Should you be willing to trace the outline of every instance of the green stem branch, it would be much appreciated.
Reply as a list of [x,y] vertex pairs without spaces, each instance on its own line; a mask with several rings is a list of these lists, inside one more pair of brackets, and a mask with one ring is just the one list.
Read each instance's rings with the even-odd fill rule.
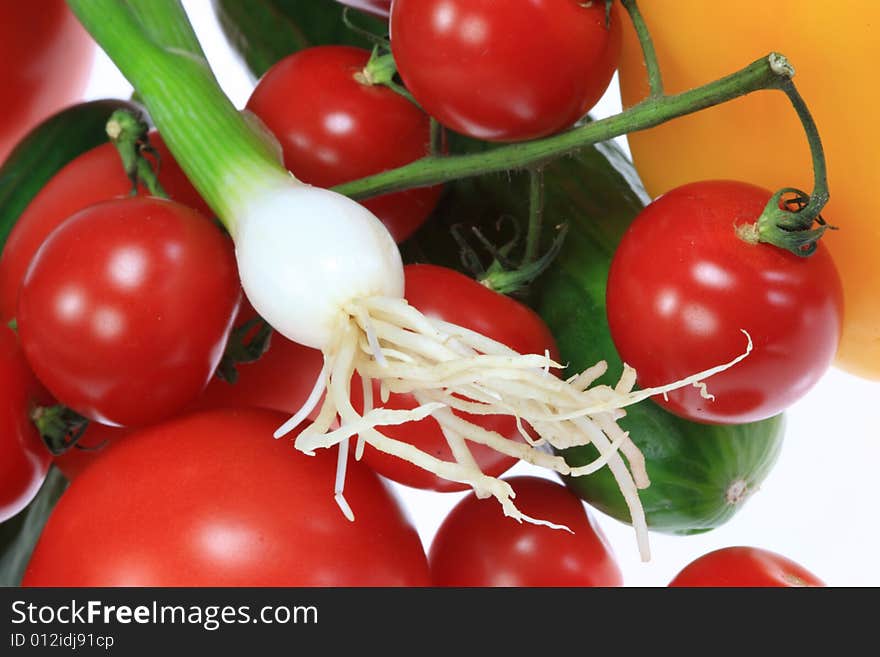
[[805,102],[790,79],[784,81],[780,86],[781,90],[787,95],[799,118],[804,128],[809,145],[811,155],[814,178],[813,188],[808,205],[800,211],[815,217],[819,214],[829,198],[829,192],[827,176],[827,169],[823,145],[819,136],[818,128]]
[[635,0],[621,0],[621,3],[627,11],[638,37],[642,50],[650,88],[650,96],[655,98],[664,96],[664,90],[661,73],[652,39],[646,24]]
[[529,200],[529,218],[524,255],[522,265],[532,264],[537,258],[540,242],[544,205],[544,173],[543,168],[534,168],[529,170],[530,181]]
[[679,117],[697,112],[759,90],[776,89],[789,79],[783,56],[773,53],[728,76],[678,95],[650,98],[620,113],[544,139],[501,146],[485,152],[439,158],[428,157],[399,168],[337,186],[336,191],[358,199],[399,191],[413,187],[430,186],[461,178],[489,173],[529,168],[542,165],[584,147],[633,132],[653,127]]

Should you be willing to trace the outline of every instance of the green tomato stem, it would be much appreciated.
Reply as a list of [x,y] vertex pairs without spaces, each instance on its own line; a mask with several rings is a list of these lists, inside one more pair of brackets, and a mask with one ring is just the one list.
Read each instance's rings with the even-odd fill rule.
[[124,170],[132,184],[131,195],[136,195],[140,184],[144,185],[151,195],[162,198],[168,198],[167,194],[159,182],[156,171],[143,153],[150,153],[156,155],[158,163],[158,154],[150,145],[148,139],[149,126],[144,119],[126,110],[115,110],[106,124],[107,134],[120,156]]
[[528,265],[534,262],[538,255],[544,212],[544,171],[542,167],[537,167],[529,170],[530,183],[529,192],[529,216],[524,255],[522,265]]
[[435,118],[430,117],[430,156],[437,157],[444,155],[445,129]]
[[664,90],[661,73],[652,39],[647,26],[639,10],[636,0],[621,0],[621,3],[628,12],[641,46],[648,77],[651,97],[656,98],[664,96]]
[[780,89],[787,95],[803,126],[810,148],[814,178],[812,194],[793,188],[785,188],[775,193],[756,222],[739,233],[743,239],[770,244],[788,251],[800,257],[808,257],[816,251],[820,239],[830,227],[820,215],[829,198],[826,162],[822,143],[814,120],[805,102],[790,79],[780,84]]
[[358,199],[404,190],[409,188],[434,185],[466,177],[539,166],[584,147],[659,125],[681,116],[688,115],[756,91],[779,88],[790,77],[778,63],[786,58],[774,53],[758,60],[731,75],[677,95],[649,98],[620,113],[547,138],[497,147],[484,152],[440,158],[427,157],[402,167],[337,186],[336,191]]

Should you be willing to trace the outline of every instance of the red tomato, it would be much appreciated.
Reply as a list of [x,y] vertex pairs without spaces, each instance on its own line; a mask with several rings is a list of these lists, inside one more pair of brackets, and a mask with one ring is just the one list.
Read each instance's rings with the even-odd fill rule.
[[429,584],[427,561],[418,535],[385,485],[368,469],[355,462],[349,464],[345,493],[355,513],[355,522],[347,521],[332,497],[337,455],[325,451],[312,458],[295,451],[288,441],[275,441],[271,435],[286,417],[273,412],[254,410],[220,410],[189,415],[139,432],[111,448],[70,485],[48,521],[24,576],[24,586],[404,586]]
[[757,220],[772,193],[744,183],[728,181],[705,181],[684,186],[665,194],[648,206],[628,229],[615,254],[608,277],[607,312],[612,338],[622,358],[636,369],[642,388],[669,383],[731,360],[745,351],[746,339],[741,330],[749,331],[755,349],[744,361],[705,381],[715,401],[704,399],[697,388],[689,386],[669,393],[667,401],[658,396],[655,401],[677,415],[693,420],[718,423],[747,423],[776,415],[806,393],[827,370],[835,354],[841,330],[842,299],[841,284],[831,257],[821,243],[812,257],[802,258],[767,244],[749,244],[738,237],[734,227]]
[[382,17],[388,17],[390,10],[391,0],[338,0],[340,3],[375,14]]
[[[212,376],[206,388],[189,407],[188,411],[223,408],[261,408],[289,413],[297,412],[307,399],[322,368],[323,358],[319,351],[302,346],[273,331],[269,348],[256,362],[236,364],[238,378],[235,383],[229,383],[216,375]],[[76,478],[106,449],[123,437],[132,433],[133,429],[91,423],[75,447],[54,458],[54,462],[69,480]],[[244,298],[234,324],[239,327],[257,314]]]
[[[429,154],[430,118],[411,102],[385,86],[364,84],[356,78],[371,57],[368,51],[346,46],[322,46],[301,51],[278,62],[261,79],[247,105],[270,129],[281,143],[286,167],[301,181],[326,188],[407,164]],[[410,190],[366,200],[363,204],[380,218],[398,242],[412,234],[424,221],[437,203],[441,186]]]
[[23,136],[41,121],[66,105],[77,101],[85,87],[93,62],[94,44],[62,0],[40,0],[39,2],[15,1],[4,2],[0,8],[0,104],[3,114],[0,123],[0,163]]
[[22,283],[17,316],[19,331],[26,356],[38,378],[60,402],[91,419],[108,424],[137,426],[155,422],[183,409],[205,388],[221,357],[240,298],[240,289],[231,240],[206,218],[179,203],[150,197],[132,197],[98,203],[74,215],[51,233],[32,262]]
[[[323,357],[320,351],[302,346],[273,331],[271,335],[269,348],[257,361],[235,365],[239,376],[235,383],[230,383],[216,376],[212,377],[206,389],[193,405],[193,409],[255,407],[291,413],[297,412],[307,400],[323,367]],[[245,298],[242,303],[235,324],[239,327],[257,315]]]
[[764,549],[749,547],[730,547],[716,550],[697,559],[685,567],[670,583],[669,587],[824,587],[825,583],[800,565],[781,555]]
[[[101,201],[119,197],[127,197],[131,189],[131,184],[124,171],[115,147],[108,142],[76,158],[57,173],[29,204],[17,221],[0,256],[0,318],[4,323],[15,316],[19,287],[32,258],[43,242],[54,229],[74,213]],[[159,179],[171,198],[200,212],[206,216],[212,216],[209,209],[185,177],[157,133],[151,133],[150,140],[159,153],[161,163]]]
[[516,493],[516,504],[527,516],[567,526],[572,532],[513,520],[502,514],[495,499],[479,500],[472,493],[456,505],[442,523],[430,548],[429,559],[434,585],[468,587],[548,587],[567,586],[614,587],[623,585],[622,575],[604,536],[581,501],[563,486],[550,480],[534,477],[511,477],[508,481]]
[[540,137],[566,129],[584,116],[603,95],[616,69],[621,47],[620,23],[616,5],[612,8],[610,25],[606,25],[605,3],[574,0],[520,0],[512,3],[493,0],[396,0],[392,6],[390,27],[392,47],[399,72],[409,91],[429,114],[448,127],[463,134],[490,141],[517,141]]
[[51,454],[42,440],[31,418],[32,411],[38,406],[52,404],[51,398],[34,378],[20,349],[15,333],[3,325],[0,329],[0,522],[4,522],[19,512],[33,499],[46,477],[51,459]]
[[[430,265],[408,265],[405,269],[406,297],[410,304],[428,316],[442,319],[481,333],[521,353],[543,353],[549,349],[552,358],[559,357],[554,339],[543,321],[530,309],[511,298],[492,291],[470,278],[447,268]],[[396,457],[385,454],[367,445],[363,459],[379,473],[399,483],[418,488],[442,491],[461,491],[470,488],[465,484],[448,481]],[[439,425],[431,417],[417,422],[409,422],[403,425],[380,427],[386,436],[414,445],[425,452],[446,461],[455,461]],[[491,476],[499,476],[516,464],[516,459],[475,443],[469,443],[470,450],[483,472]],[[521,440],[514,418],[507,416],[475,416],[455,412],[477,425],[515,440]],[[419,405],[412,395],[392,394],[383,407],[403,410],[415,408]],[[352,385],[352,401],[356,409],[363,409],[362,384],[356,375]],[[374,385],[374,403],[379,405],[379,385]]]

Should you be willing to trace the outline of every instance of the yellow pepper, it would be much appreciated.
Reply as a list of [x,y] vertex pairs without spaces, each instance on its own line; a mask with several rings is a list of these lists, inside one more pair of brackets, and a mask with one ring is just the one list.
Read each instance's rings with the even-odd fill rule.
[[[848,0],[844,2],[809,2],[786,0],[748,4],[697,0],[641,0],[639,6],[653,39],[667,95],[677,93],[725,75],[772,51],[783,53],[796,68],[795,83],[814,116],[826,151],[831,199],[822,215],[841,230],[826,232],[823,241],[832,252],[844,285],[845,301],[844,331],[836,362],[841,368],[864,378],[880,379],[880,214],[875,205],[880,189],[880,120],[873,113],[880,104],[880,3],[876,0]],[[813,184],[809,147],[798,119],[784,93],[766,90],[628,137],[635,164],[650,194],[655,196],[687,182],[716,178],[738,179],[773,189],[794,186],[809,192]],[[633,105],[648,95],[647,78],[639,42],[631,25],[626,25],[620,75],[624,106]]]

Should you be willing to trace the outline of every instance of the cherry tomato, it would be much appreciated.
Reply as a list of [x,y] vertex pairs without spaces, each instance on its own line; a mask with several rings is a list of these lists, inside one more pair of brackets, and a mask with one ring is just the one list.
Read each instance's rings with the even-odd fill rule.
[[23,586],[389,586],[428,585],[428,564],[418,535],[383,482],[360,463],[350,462],[344,492],[355,513],[355,522],[348,522],[333,499],[336,455],[325,451],[312,458],[295,451],[288,441],[275,441],[271,433],[286,417],[266,410],[215,410],[190,415],[138,432],[111,448],[71,484],[51,516],[26,571]]
[[[320,351],[306,347],[287,339],[279,333],[272,331],[268,350],[255,361],[236,364],[237,380],[232,384],[217,376],[213,376],[206,389],[193,404],[192,409],[254,407],[292,413],[297,412],[308,398],[323,367],[323,357]],[[235,323],[236,329],[256,317],[256,312],[244,298]]]
[[513,520],[502,514],[495,499],[479,500],[472,493],[458,503],[444,520],[434,538],[428,555],[434,586],[494,587],[573,586],[614,587],[623,585],[622,574],[603,534],[581,501],[563,486],[551,480],[521,475],[507,479],[516,493],[516,503],[522,512],[534,518],[567,526],[572,532]]
[[35,407],[51,404],[52,399],[33,376],[21,351],[15,333],[3,325],[0,329],[0,522],[4,522],[22,510],[34,497],[46,477],[51,459],[51,454],[42,440],[31,418]]
[[745,351],[747,341],[741,330],[749,332],[755,349],[744,361],[704,381],[715,400],[704,399],[699,389],[689,386],[654,400],[677,415],[697,421],[720,423],[746,423],[777,415],[806,393],[821,377],[832,362],[841,332],[842,288],[833,261],[821,243],[813,256],[802,258],[768,244],[749,244],[738,237],[734,227],[756,221],[772,193],[738,181],[706,181],[683,186],[656,199],[631,223],[614,256],[608,277],[607,312],[612,338],[622,358],[637,370],[639,386],[651,387],[669,383],[729,361]]
[[[32,258],[43,242],[56,227],[73,214],[100,201],[129,195],[131,184],[124,172],[119,156],[114,146],[108,142],[79,156],[62,169],[44,186],[18,219],[0,256],[0,319],[5,323],[15,315],[19,287]],[[207,206],[188,181],[157,133],[150,133],[150,143],[158,150],[160,162],[159,180],[171,198],[200,212],[206,216],[212,216]]]
[[767,550],[751,547],[728,547],[711,552],[690,563],[670,582],[669,587],[824,587],[825,583],[800,565],[781,555]]
[[518,141],[544,136],[570,127],[593,107],[607,89],[617,65],[622,40],[617,5],[613,6],[607,26],[605,3],[574,0],[520,0],[512,3],[493,0],[397,0],[392,4],[390,28],[392,48],[399,73],[409,90],[427,112],[448,127],[463,134],[489,141]]
[[222,354],[241,294],[231,240],[206,218],[178,203],[150,197],[132,197],[101,202],[77,213],[52,232],[32,262],[22,284],[17,315],[19,331],[26,356],[38,378],[60,402],[91,419],[108,424],[138,426],[157,421],[183,409],[205,388]]
[[[370,57],[369,51],[347,46],[320,46],[301,51],[278,62],[262,77],[246,106],[261,119],[281,143],[286,167],[301,181],[326,188],[407,164],[428,154],[430,142],[430,118],[411,102],[385,86],[368,84],[358,79]],[[399,243],[412,234],[424,221],[437,203],[441,186],[411,190],[369,199],[362,203],[380,218]]]
[[[236,364],[237,379],[233,384],[216,375],[212,376],[205,390],[187,407],[187,411],[226,408],[263,408],[292,414],[299,410],[309,396],[323,365],[323,357],[319,351],[301,346],[272,331],[268,349],[255,362],[240,362]],[[54,458],[54,462],[69,480],[76,478],[106,449],[137,429],[122,427],[113,427],[91,422],[75,447]],[[256,317],[256,313],[244,297],[234,324],[236,329],[243,326]]]
[[3,117],[0,123],[0,163],[4,160],[17,141],[42,120],[66,105],[78,100],[86,85],[93,61],[95,45],[62,0],[41,0],[37,2],[4,2],[0,8],[0,105],[3,109]]
[[[445,320],[481,333],[521,353],[544,353],[549,350],[552,358],[558,358],[555,342],[549,330],[537,314],[513,299],[490,290],[472,279],[450,269],[432,265],[407,265],[405,269],[406,297],[410,304],[428,316]],[[385,454],[367,445],[363,459],[376,471],[394,481],[416,488],[443,491],[459,491],[469,489],[466,484],[448,481],[396,457]],[[439,425],[431,417],[420,421],[380,428],[382,432],[392,438],[406,442],[442,460],[455,461]],[[482,471],[491,476],[499,476],[516,464],[516,459],[479,444],[469,443],[470,450]],[[472,423],[515,440],[521,440],[514,418],[500,415],[477,416],[455,412]],[[402,410],[415,409],[419,405],[412,395],[392,394],[382,407]],[[352,401],[356,409],[363,409],[362,384],[356,375],[352,385]],[[374,384],[373,402],[379,404],[379,386]]]

